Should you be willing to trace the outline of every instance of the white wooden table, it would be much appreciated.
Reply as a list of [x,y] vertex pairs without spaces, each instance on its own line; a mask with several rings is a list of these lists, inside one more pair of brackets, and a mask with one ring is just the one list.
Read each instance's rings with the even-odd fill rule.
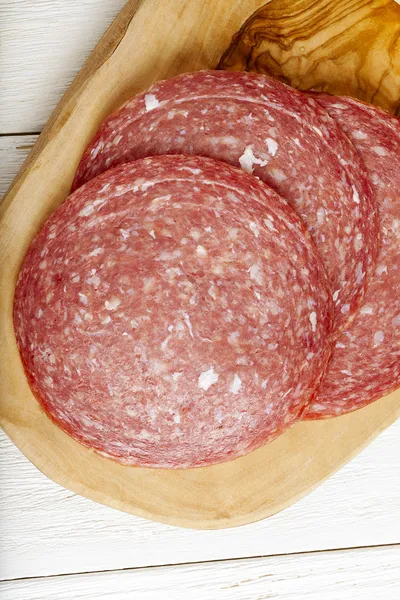
[[[95,504],[61,488],[46,478],[31,465],[4,435],[0,434],[0,595],[3,600],[103,600],[107,599],[180,600],[314,599],[333,600],[399,600],[400,593],[400,425],[398,421],[359,456],[308,497],[284,512],[266,521],[237,529],[213,532],[188,531],[152,523]],[[125,0],[0,0],[0,197],[4,194],[58,100],[107,26],[123,5]]]

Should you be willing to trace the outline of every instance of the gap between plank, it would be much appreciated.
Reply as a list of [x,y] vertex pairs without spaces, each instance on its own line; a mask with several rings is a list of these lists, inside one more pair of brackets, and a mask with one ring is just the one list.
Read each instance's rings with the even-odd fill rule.
[[16,137],[21,136],[19,137],[26,136],[38,136],[42,133],[39,131],[35,131],[33,132],[26,132],[6,133],[0,133],[0,138],[11,137]]
[[259,555],[242,557],[196,561],[135,567],[128,567],[117,569],[104,569],[100,570],[76,572],[37,576],[6,579],[0,580],[0,588],[2,583],[6,583],[52,579],[64,577],[76,576],[97,575],[105,573],[120,573],[130,571],[135,571],[153,569],[175,568],[199,565],[216,564],[231,562],[257,560],[270,558],[271,559],[283,557],[307,556],[308,555],[341,552],[351,552],[361,550],[371,550],[381,548],[400,548],[400,543],[394,543],[390,544],[382,544],[363,546],[336,548],[321,550],[313,550],[300,552]]

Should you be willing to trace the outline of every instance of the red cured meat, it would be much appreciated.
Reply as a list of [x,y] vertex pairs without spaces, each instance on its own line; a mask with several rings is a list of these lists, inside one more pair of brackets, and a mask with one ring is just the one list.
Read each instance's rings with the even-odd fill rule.
[[331,417],[355,410],[387,394],[400,386],[400,120],[377,108],[346,97],[339,98],[323,94],[315,96],[341,126],[356,146],[367,168],[371,182],[376,194],[381,225],[381,243],[375,271],[367,290],[365,298],[352,323],[338,338],[327,372],[316,399],[307,416],[311,418]]
[[74,189],[107,169],[127,161],[151,155],[174,153],[203,155],[231,163],[257,175],[285,198],[304,220],[321,254],[331,282],[336,310],[336,329],[340,329],[348,322],[361,301],[376,255],[377,228],[375,202],[360,158],[354,147],[335,122],[313,99],[277,81],[259,74],[215,71],[205,71],[182,75],[170,80],[155,84],[150,90],[135,97],[104,123],[84,154],[75,178]]
[[24,260],[15,294],[15,330],[25,370],[37,399],[57,424],[81,443],[123,463],[152,467],[191,467],[219,462],[245,454],[277,436],[295,421],[311,399],[330,355],[329,335],[333,313],[329,287],[318,255],[300,219],[277,194],[254,178],[226,164],[198,157],[162,156],[126,164],[100,176],[79,189],[57,209],[34,240]]

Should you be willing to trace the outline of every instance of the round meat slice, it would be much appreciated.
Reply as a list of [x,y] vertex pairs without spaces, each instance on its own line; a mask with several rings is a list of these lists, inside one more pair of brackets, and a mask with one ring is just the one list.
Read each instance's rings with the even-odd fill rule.
[[321,255],[330,279],[336,312],[335,325],[338,331],[348,322],[362,299],[367,281],[376,257],[377,228],[375,202],[360,158],[354,147],[333,119],[311,98],[277,81],[259,74],[215,71],[185,74],[154,85],[150,90],[135,97],[104,123],[84,154],[75,178],[74,189],[109,168],[127,161],[153,155],[174,153],[207,156],[239,166],[262,179],[288,201],[307,225]]
[[315,96],[337,121],[356,146],[367,168],[377,199],[380,219],[381,243],[375,272],[368,287],[365,298],[352,323],[338,338],[327,372],[316,399],[307,415],[311,418],[331,417],[353,411],[389,393],[400,386],[400,120],[377,108],[346,97],[336,97],[323,94]]
[[193,467],[212,464],[245,454],[279,435],[297,419],[314,394],[328,359],[332,310],[330,292],[320,259],[302,223],[284,200],[256,179],[228,165],[199,157],[165,156],[136,161],[111,170],[80,188],[52,215],[30,246],[20,273],[15,296],[15,330],[27,376],[37,399],[56,423],[78,441],[122,463],[151,467]]

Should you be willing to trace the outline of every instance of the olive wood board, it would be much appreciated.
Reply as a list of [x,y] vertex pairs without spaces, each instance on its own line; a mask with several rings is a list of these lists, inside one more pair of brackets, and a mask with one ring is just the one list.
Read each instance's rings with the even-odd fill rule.
[[[32,238],[52,211],[67,197],[76,168],[83,150],[105,117],[126,99],[155,81],[183,72],[216,67],[235,34],[253,13],[265,5],[265,0],[130,0],[101,40],[53,114],[0,208],[0,424],[19,449],[45,474],[59,484],[90,499],[139,516],[169,524],[198,529],[218,529],[250,523],[274,514],[300,499],[346,463],[400,416],[400,390],[361,410],[335,419],[299,423],[273,442],[242,458],[210,467],[182,470],[151,469],[123,466],[92,451],[75,441],[55,425],[40,408],[28,385],[15,341],[12,318],[13,295],[19,268]],[[289,0],[272,0],[270,7],[286,5],[285,16],[291,13],[293,3]],[[316,43],[323,45],[330,29],[325,27]],[[373,6],[377,2],[348,2],[353,5]],[[327,1],[309,2],[310,7]]]

